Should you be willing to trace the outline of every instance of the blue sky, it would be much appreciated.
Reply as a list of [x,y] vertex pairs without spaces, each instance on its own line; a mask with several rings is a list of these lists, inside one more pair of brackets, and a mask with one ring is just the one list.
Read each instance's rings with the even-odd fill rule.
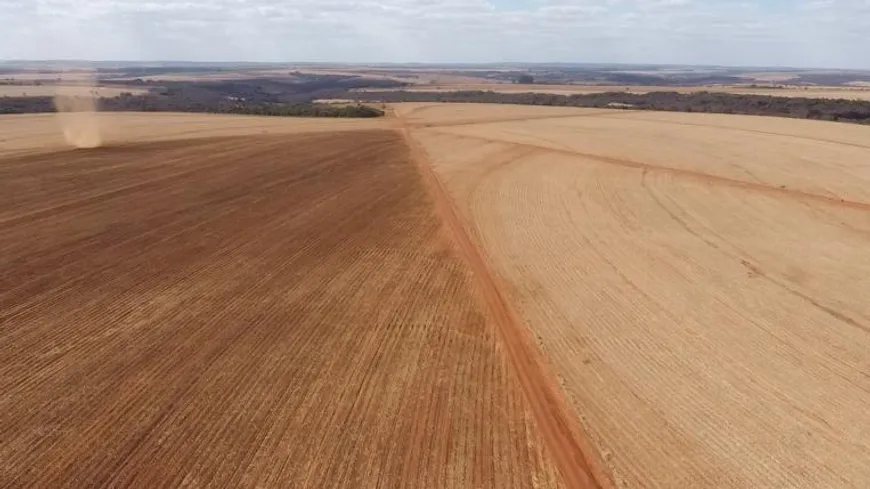
[[471,62],[504,61],[657,63],[870,68],[870,0],[0,0],[0,59],[116,59],[386,62]]

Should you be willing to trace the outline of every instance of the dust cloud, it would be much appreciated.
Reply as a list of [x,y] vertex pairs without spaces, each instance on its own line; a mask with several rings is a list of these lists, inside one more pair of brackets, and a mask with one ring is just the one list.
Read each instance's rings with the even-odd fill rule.
[[55,89],[54,104],[57,111],[57,121],[67,144],[77,148],[95,148],[102,146],[103,140],[99,119],[97,115],[98,107],[98,96],[94,72],[85,70],[65,72]]

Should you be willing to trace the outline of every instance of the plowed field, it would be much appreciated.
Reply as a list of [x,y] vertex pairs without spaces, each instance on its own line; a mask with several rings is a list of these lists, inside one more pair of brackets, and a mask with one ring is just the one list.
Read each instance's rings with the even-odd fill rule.
[[620,488],[870,488],[870,139],[870,128],[840,124],[753,117],[498,106],[425,104],[401,106],[397,109],[498,278],[503,281],[506,300],[538,341],[571,405]]
[[129,89],[125,87],[98,87],[76,86],[30,85],[0,85],[0,97],[36,97],[61,95],[74,96],[88,96],[115,97],[123,93],[130,93],[139,94],[146,93],[144,89],[133,88]]
[[541,439],[518,377],[500,347],[491,315],[474,291],[470,273],[455,251],[400,134],[394,131],[373,130],[338,133],[260,135],[114,143],[98,149],[14,151],[0,161],[0,487],[432,487],[564,487]]

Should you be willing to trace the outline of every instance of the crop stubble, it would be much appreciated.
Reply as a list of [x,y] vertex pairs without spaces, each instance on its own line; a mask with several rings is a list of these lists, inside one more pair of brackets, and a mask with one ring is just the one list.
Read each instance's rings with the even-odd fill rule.
[[477,237],[493,268],[507,285],[507,295],[549,359],[576,413],[620,487],[751,487],[862,488],[870,485],[870,442],[865,406],[870,405],[870,309],[869,294],[870,129],[837,124],[750,117],[591,111],[545,109],[536,115],[532,109],[482,106],[400,106],[448,192]]
[[536,433],[515,375],[505,362],[487,313],[479,309],[464,266],[441,235],[441,226],[399,135],[389,131],[361,131],[344,133],[232,137],[118,144],[98,149],[6,156],[0,167],[0,487],[559,487],[558,476]]

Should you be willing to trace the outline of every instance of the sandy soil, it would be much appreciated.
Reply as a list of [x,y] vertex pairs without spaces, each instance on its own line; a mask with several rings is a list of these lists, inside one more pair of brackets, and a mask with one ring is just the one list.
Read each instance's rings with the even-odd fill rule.
[[[314,122],[232,117],[110,114],[112,126],[124,127],[125,140],[90,150],[51,149],[54,137],[38,150],[0,155],[0,393],[0,479],[4,487],[432,487],[564,487],[537,429],[535,410],[528,407],[523,386],[530,378],[517,375],[498,337],[497,319],[482,304],[465,261],[458,256],[400,135],[394,130],[325,131]],[[51,128],[51,118],[9,118],[2,125],[29,126],[30,142]],[[354,122],[329,128],[362,129]]]
[[580,423],[619,487],[641,488],[862,488],[870,486],[870,438],[865,407],[870,403],[870,304],[866,299],[870,286],[870,128],[825,122],[737,116],[619,112],[523,107],[408,104],[397,107],[468,230],[505,291],[506,300],[534,336]]

